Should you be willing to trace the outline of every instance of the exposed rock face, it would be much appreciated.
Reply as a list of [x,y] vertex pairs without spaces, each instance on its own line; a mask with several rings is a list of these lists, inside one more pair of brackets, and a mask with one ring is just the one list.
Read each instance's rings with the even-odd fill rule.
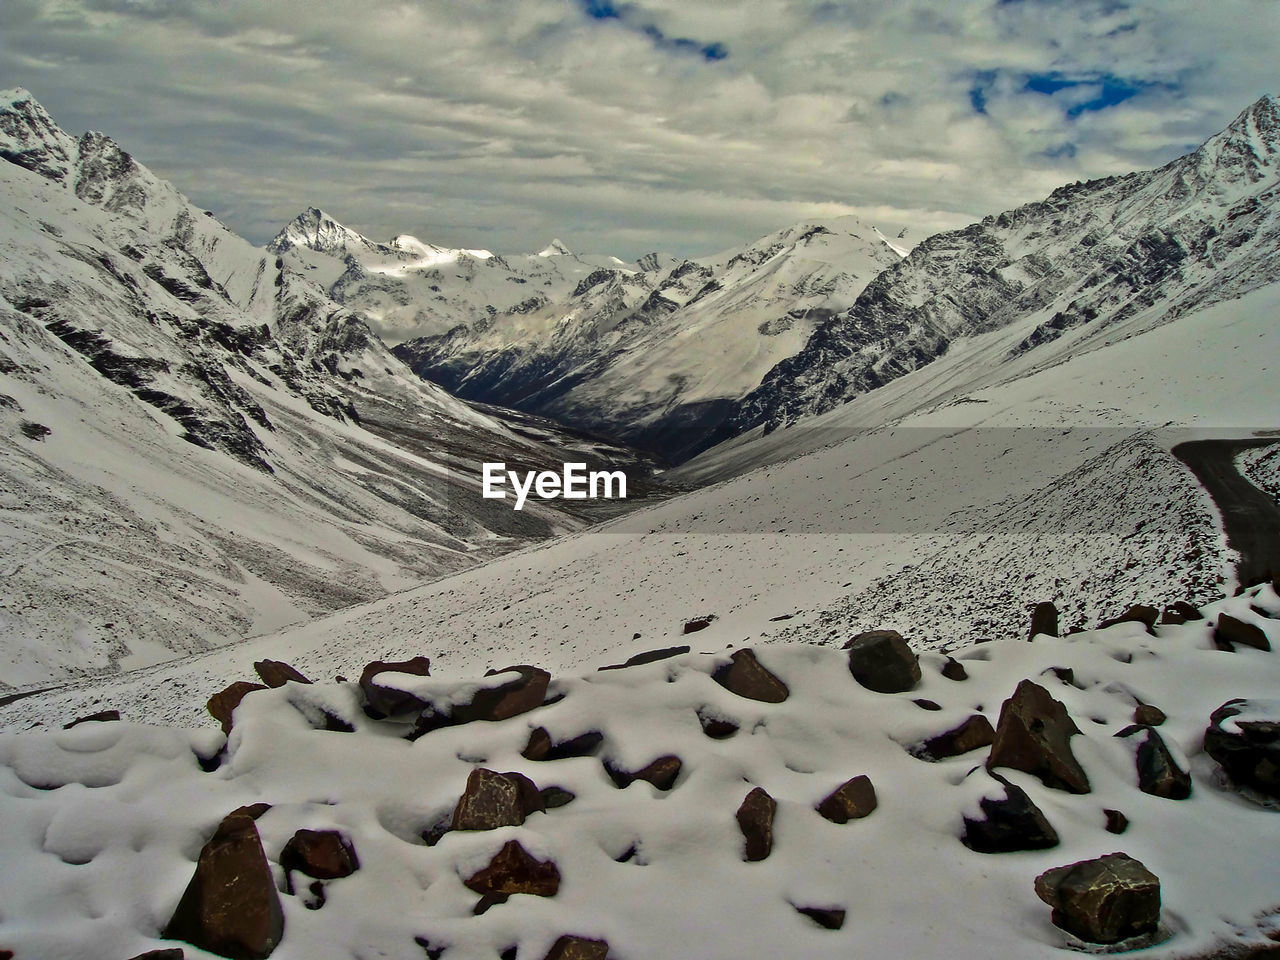
[[499,773],[483,768],[475,768],[469,775],[466,786],[455,807],[450,827],[453,830],[488,830],[506,826],[520,826],[529,814],[546,808],[536,786],[526,777],[517,773]]
[[527,744],[521,754],[527,759],[537,761],[548,761],[594,755],[602,744],[604,737],[599,731],[590,731],[556,743],[545,728],[537,727],[532,730]]
[[1155,933],[1158,928],[1161,903],[1160,881],[1142,863],[1123,853],[1113,853],[1102,857],[1051,869],[1035,879],[1035,890],[1040,899],[1052,907],[1052,923],[1081,939],[1093,943],[1111,944],[1134,937]]
[[1069,741],[1071,736],[1080,732],[1062,703],[1056,700],[1042,687],[1025,678],[1018,685],[1013,695],[1003,704],[987,766],[990,771],[1000,767],[1009,767],[1035,775],[1047,786],[1079,794],[1090,792],[1089,779],[1072,752]]
[[762,788],[757,787],[750,791],[736,812],[736,819],[746,841],[743,855],[743,859],[749,862],[760,861],[768,857],[772,849],[772,826],[777,807],[776,801]]
[[1271,646],[1264,631],[1256,625],[1240,620],[1225,613],[1219,613],[1213,636],[1215,645],[1224,650],[1233,652],[1237,644],[1264,651],[1271,651]]
[[967,847],[977,852],[990,854],[1051,848],[1058,845],[1059,837],[1049,821],[1023,790],[1001,777],[995,777],[1005,788],[1005,797],[1001,799],[983,798],[978,802],[984,818],[979,820],[965,817],[961,842]]
[[896,693],[910,691],[920,681],[921,673],[917,656],[901,636],[894,630],[876,630],[862,633],[845,644],[844,649],[848,650],[849,671],[862,686],[879,693]]
[[342,878],[350,875],[359,869],[359,860],[352,842],[342,833],[332,830],[302,830],[297,831],[282,850],[279,862],[287,875],[295,871],[317,880],[328,880]]
[[1220,764],[1228,777],[1236,784],[1257,790],[1270,797],[1280,799],[1280,702],[1236,699],[1227,702],[1212,713],[1203,741],[1205,751]]
[[843,927],[846,917],[846,909],[834,907],[818,907],[796,906],[797,912],[807,917],[824,929],[837,930]]
[[1032,639],[1038,635],[1059,636],[1059,613],[1054,603],[1046,601],[1035,604],[1032,614],[1028,639]]
[[1133,725],[1117,733],[1116,737],[1137,739],[1136,764],[1139,789],[1146,793],[1163,798],[1179,800],[1188,798],[1193,790],[1190,774],[1179,767],[1159,734],[1148,726]]
[[310,680],[289,664],[284,662],[266,659],[254,663],[254,668],[263,683],[272,688],[279,688],[289,681],[305,684],[311,684]]
[[220,723],[224,734],[230,734],[233,723],[233,713],[247,694],[259,690],[266,689],[264,685],[243,681],[237,681],[212,696],[207,703],[207,710]]
[[817,806],[817,812],[831,822],[843,824],[852,819],[859,819],[867,816],[877,808],[878,802],[873,784],[867,776],[859,775],[847,781],[822,800]]
[[982,747],[989,746],[993,742],[995,733],[987,717],[975,713],[958,726],[925,741],[912,751],[914,755],[926,760],[937,761],[961,755]]
[[731,663],[720,667],[713,673],[713,679],[723,687],[742,697],[768,703],[784,702],[790,694],[786,684],[760,664],[753,651],[745,649],[736,651],[732,654]]
[[262,960],[270,955],[282,938],[284,930],[283,916],[274,880],[252,818],[238,813],[225,818],[201,851],[194,875],[162,935],[167,939],[181,940],[232,960]]
[[545,957],[545,960],[606,960],[609,948],[607,941],[587,938],[578,936],[566,935],[559,938]]
[[374,679],[380,674],[390,672],[407,674],[424,677],[429,676],[430,659],[423,655],[401,662],[373,661],[364,667],[358,682],[366,701],[366,709],[372,716],[383,718],[418,710],[426,706],[422,700],[409,693],[378,685]]
[[493,858],[488,865],[465,881],[467,888],[483,895],[500,894],[526,894],[549,897],[557,893],[560,882],[560,873],[553,860],[540,861],[527,852],[517,840],[507,842]]

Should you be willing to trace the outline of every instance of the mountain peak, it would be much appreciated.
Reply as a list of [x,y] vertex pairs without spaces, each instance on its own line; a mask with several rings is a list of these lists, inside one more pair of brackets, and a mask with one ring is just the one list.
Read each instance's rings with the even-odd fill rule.
[[572,251],[560,239],[556,238],[536,255],[540,257],[563,256],[573,256]]
[[77,140],[59,127],[29,92],[19,87],[0,91],[0,159],[10,162],[57,182],[66,182],[77,157]]
[[347,227],[318,207],[309,206],[280,231],[266,247],[269,252],[280,253],[293,248],[305,248],[324,253],[339,255],[354,249],[374,249],[377,245],[357,232]]

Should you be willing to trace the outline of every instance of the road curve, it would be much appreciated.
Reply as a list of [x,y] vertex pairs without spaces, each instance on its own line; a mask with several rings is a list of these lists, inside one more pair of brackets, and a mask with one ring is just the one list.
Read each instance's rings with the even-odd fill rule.
[[1174,446],[1171,452],[1190,469],[1215,502],[1222,516],[1229,546],[1238,551],[1237,580],[1241,586],[1253,585],[1280,575],[1280,504],[1244,478],[1236,468],[1235,457],[1240,450],[1280,443],[1280,437],[1247,439],[1216,439],[1189,441]]

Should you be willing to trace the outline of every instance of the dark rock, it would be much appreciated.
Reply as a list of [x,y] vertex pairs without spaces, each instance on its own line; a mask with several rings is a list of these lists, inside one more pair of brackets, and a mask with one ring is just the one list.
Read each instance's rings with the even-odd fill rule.
[[909,691],[920,681],[921,673],[917,657],[899,633],[892,630],[878,630],[861,633],[843,646],[848,652],[849,669],[857,682],[868,689],[882,693],[897,693]]
[[1235,645],[1239,644],[1263,651],[1271,651],[1270,644],[1264,631],[1256,625],[1240,620],[1225,613],[1220,613],[1213,635],[1213,641],[1219,649],[1234,652]]
[[118,710],[111,709],[81,717],[64,725],[63,729],[71,729],[81,724],[88,722],[114,722],[120,720],[120,715]]
[[559,888],[560,874],[556,865],[552,860],[540,861],[528,853],[518,841],[510,840],[504,845],[487,866],[465,881],[466,887],[480,894],[526,894],[549,897],[555,895]]
[[1001,777],[995,777],[1005,788],[1005,796],[1001,799],[983,798],[978,802],[983,815],[981,820],[963,818],[964,830],[960,839],[965,846],[977,852],[991,854],[1052,848],[1058,845],[1059,837],[1049,821],[1023,790]]
[[[1270,703],[1263,705],[1243,699],[1233,699],[1212,712],[1203,743],[1206,753],[1221,765],[1228,778],[1238,785],[1257,790],[1270,797],[1280,800],[1280,710]],[[1261,713],[1268,718],[1240,721],[1234,719],[1247,711]],[[1228,720],[1232,729],[1223,729]]]
[[685,623],[683,629],[683,634],[689,634],[697,632],[707,628],[716,619],[715,615],[708,615],[696,618]]
[[263,802],[257,802],[255,803],[242,806],[233,811],[229,816],[246,816],[255,821],[271,809],[271,804]]
[[967,680],[968,676],[967,672],[961,663],[952,658],[948,657],[943,667],[940,672],[943,677],[949,680],[956,681],[962,681]]
[[1047,601],[1043,601],[1035,605],[1032,612],[1028,639],[1034,639],[1036,635],[1059,636],[1059,613],[1054,603]]
[[960,755],[990,745],[994,739],[994,731],[987,717],[980,714],[973,714],[958,726],[925,741],[912,751],[913,755],[929,761],[938,761]]
[[231,684],[223,690],[213,695],[207,702],[207,710],[220,723],[224,733],[229,734],[232,728],[234,712],[246,695],[257,690],[267,689],[264,685],[243,681],[238,681]]
[[[185,951],[181,948],[167,948],[147,952],[136,956],[130,960],[185,960]],[[13,954],[8,951],[0,951],[0,960],[11,960]]]
[[736,812],[736,818],[740,829],[746,841],[743,859],[748,862],[760,861],[768,858],[772,848],[772,826],[777,807],[776,801],[762,788],[756,787],[750,791]]
[[1196,607],[1184,601],[1178,601],[1166,607],[1162,614],[1160,623],[1170,625],[1180,625],[1189,622],[1203,619],[1202,615]]
[[1164,723],[1167,718],[1166,714],[1157,707],[1149,704],[1139,703],[1134,712],[1133,719],[1135,724],[1147,726],[1158,726]]
[[1049,667],[1046,672],[1052,675],[1063,683],[1072,686],[1077,686],[1073,668],[1056,667]]
[[605,770],[618,787],[623,788],[638,780],[649,782],[659,790],[666,791],[671,790],[682,768],[682,762],[679,757],[672,755],[664,755],[654,760],[639,771],[629,772],[618,768],[608,761],[604,764]]
[[536,787],[530,779],[518,773],[499,773],[482,767],[471,770],[464,790],[455,807],[450,828],[454,830],[488,830],[506,826],[520,826],[531,812],[544,810],[545,806]]
[[1035,775],[1047,786],[1079,794],[1090,792],[1089,779],[1071,750],[1069,738],[1080,732],[1063,704],[1053,698],[1043,687],[1024,679],[1018,685],[1013,695],[1003,703],[987,765],[989,771],[1005,766]]
[[545,809],[555,809],[566,805],[576,799],[576,795],[569,790],[556,786],[551,786],[541,789],[540,795]]
[[279,862],[286,874],[287,882],[292,890],[291,873],[299,872],[316,880],[329,880],[347,877],[359,869],[359,860],[354,847],[350,840],[338,831],[328,830],[323,831],[299,829],[286,844],[281,853]]
[[518,945],[512,945],[503,950],[499,955],[499,960],[518,960]]
[[730,691],[742,697],[762,702],[775,703],[785,701],[790,694],[786,684],[760,664],[752,650],[744,649],[733,652],[731,662],[716,669],[712,676],[715,681]]
[[859,819],[867,816],[877,808],[878,802],[873,784],[867,776],[859,775],[847,781],[822,800],[816,807],[817,812],[826,819],[834,823],[843,824],[853,819]]
[[604,666],[597,669],[600,671],[617,670],[659,661],[684,654],[689,653],[691,648],[687,645],[680,645],[648,651],[632,656],[623,663]]
[[270,955],[283,937],[284,923],[278,893],[253,820],[247,816],[234,814],[224,819],[202,850],[193,876],[162,936],[166,939],[180,940],[232,960],[262,960]]
[[425,953],[428,960],[440,960],[443,955],[446,948],[444,945],[439,945],[434,943],[426,937],[419,936],[415,936],[414,941]]
[[1051,922],[1082,940],[1094,943],[1108,944],[1157,932],[1161,905],[1160,881],[1142,863],[1122,853],[1113,853],[1102,857],[1051,869],[1035,879],[1035,893],[1053,908]]
[[842,908],[826,907],[809,907],[795,906],[797,912],[811,919],[821,927],[830,930],[837,930],[843,927],[846,917],[846,910]]
[[406,661],[398,662],[372,661],[363,668],[358,683],[366,702],[366,711],[372,716],[379,719],[423,709],[427,705],[424,701],[410,693],[378,685],[374,681],[379,674],[393,672],[425,677],[429,676],[430,658],[419,656]]
[[597,731],[589,731],[572,738],[555,743],[546,729],[538,726],[532,730],[529,740],[521,755],[527,759],[535,761],[549,761],[595,755],[604,739],[603,734]]
[[547,671],[532,666],[520,665],[493,672],[488,675],[498,675],[513,673],[518,675],[506,683],[479,690],[470,703],[454,707],[450,715],[454,722],[499,721],[533,710],[543,704],[551,677]]
[[704,708],[697,713],[700,724],[704,734],[713,739],[720,740],[730,738],[739,731],[739,725],[735,722],[724,717],[719,716]]
[[1129,824],[1128,818],[1122,812],[1112,809],[1104,809],[1105,823],[1105,829],[1109,832],[1115,834],[1120,834],[1125,832]]
[[567,935],[559,937],[546,956],[544,960],[607,960],[609,945],[607,941],[587,938],[573,935]]
[[265,685],[271,688],[278,688],[290,681],[309,685],[311,681],[289,664],[284,662],[266,659],[254,663],[254,669]]
[[942,706],[932,700],[921,698],[913,699],[913,703],[917,706],[923,709],[936,712],[942,710]]
[[491,907],[505,903],[510,899],[510,894],[506,893],[493,893],[482,896],[477,902],[473,908],[472,913],[477,916],[482,915],[490,909]]
[[1160,616],[1160,611],[1156,607],[1139,604],[1134,604],[1117,617],[1103,620],[1099,625],[1099,630],[1123,623],[1140,623],[1150,632]]

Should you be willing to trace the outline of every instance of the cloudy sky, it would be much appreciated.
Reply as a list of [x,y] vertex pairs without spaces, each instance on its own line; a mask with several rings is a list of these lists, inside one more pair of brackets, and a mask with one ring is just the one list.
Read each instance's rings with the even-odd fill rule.
[[376,239],[407,232],[441,244],[533,252],[557,235],[576,249],[632,257],[654,248],[691,256],[726,248],[801,219],[853,214],[912,240],[1043,195],[1064,182],[1154,166],[1191,149],[1264,93],[1279,93],[1280,0],[302,0],[1,0],[0,86],[26,86],[70,132],[101,129],[248,238],[261,243],[310,203]]

